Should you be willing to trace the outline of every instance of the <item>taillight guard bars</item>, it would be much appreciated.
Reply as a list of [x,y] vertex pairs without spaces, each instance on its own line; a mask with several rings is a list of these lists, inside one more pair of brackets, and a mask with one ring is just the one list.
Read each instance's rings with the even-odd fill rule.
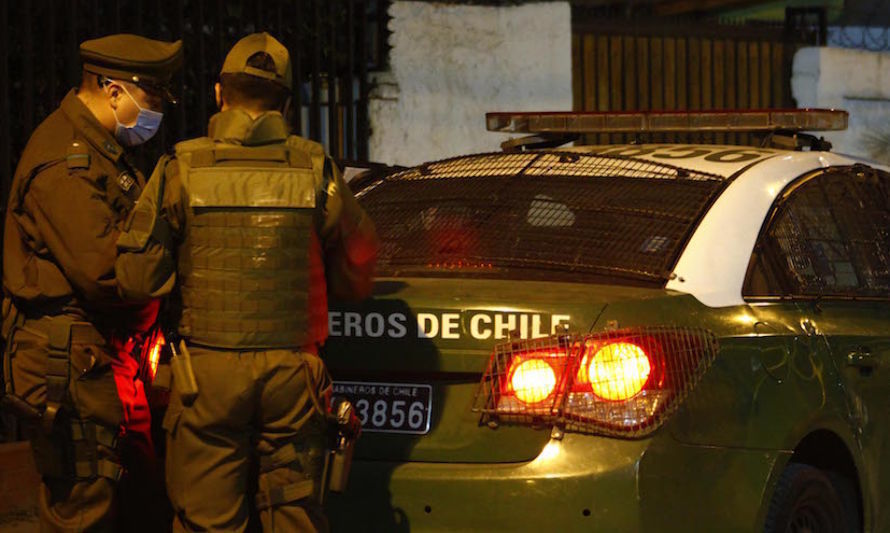
[[[516,416],[518,422],[534,423],[548,418],[558,411],[562,393],[570,380],[570,373],[566,367],[580,348],[576,337],[571,335],[555,335],[532,340],[512,341],[496,345],[489,362],[488,370],[484,375],[474,402],[474,411],[486,413],[499,413],[506,416]],[[511,391],[510,376],[511,366],[514,362],[529,359],[541,359],[550,362],[555,374],[554,393],[545,397],[541,402],[511,409],[508,405],[516,391]]]
[[[642,437],[655,431],[681,404],[713,361],[718,349],[717,339],[713,333],[700,328],[657,326],[606,331],[590,334],[560,335],[531,340],[515,340],[496,346],[476,394],[473,411],[482,413],[482,422],[491,425],[502,423],[530,425],[557,425],[568,431],[632,438]],[[519,400],[509,384],[511,365],[529,358],[536,358],[549,362],[556,376],[553,394],[544,401],[530,405]],[[619,345],[639,347],[648,359],[648,363],[638,368],[631,359],[618,357],[607,372],[580,372],[582,364],[587,365],[606,347]],[[604,399],[595,392],[608,390],[623,399]]]

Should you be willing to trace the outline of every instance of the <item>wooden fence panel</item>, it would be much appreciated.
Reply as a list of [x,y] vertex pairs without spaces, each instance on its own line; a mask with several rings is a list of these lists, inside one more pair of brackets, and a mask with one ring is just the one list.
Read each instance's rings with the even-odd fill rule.
[[677,40],[673,38],[665,38],[664,44],[664,108],[670,110],[677,109]]
[[[728,109],[734,109],[739,107],[736,89],[736,63],[737,59],[736,52],[736,46],[734,41],[727,39],[724,43],[726,55],[725,73],[726,77],[726,96],[725,107]],[[738,134],[734,133],[728,133],[726,137],[726,142],[731,144],[739,142]]]
[[677,62],[676,66],[677,86],[677,109],[688,109],[688,89],[687,64],[687,41],[684,37],[677,40],[676,47]]
[[583,57],[582,50],[582,37],[576,34],[572,36],[572,67],[574,75],[572,79],[573,89],[573,109],[584,109],[584,83],[582,77],[576,74],[582,71],[582,61]]
[[[790,92],[791,59],[795,50],[806,43],[789,38],[789,33],[778,30],[735,26],[697,25],[694,32],[679,22],[676,28],[667,23],[624,25],[602,21],[593,24],[576,24],[572,43],[574,103],[576,110],[676,110],[771,108],[794,107]],[[729,133],[725,134],[652,136],[649,141],[682,140],[729,143],[755,143],[755,136]],[[590,135],[590,142],[624,142],[631,139],[626,135]]]
[[[597,111],[607,111],[611,109],[610,104],[610,92],[611,86],[609,76],[597,76]],[[609,73],[609,40],[607,36],[599,36],[596,43],[597,55],[597,66],[598,72]],[[607,136],[601,136],[600,142],[607,143],[609,140]]]
[[[713,66],[712,70],[713,80],[713,108],[718,109],[722,109],[726,108],[726,98],[727,88],[725,82],[726,78],[725,41],[718,39],[713,41]],[[714,136],[714,141],[719,144],[727,143],[726,134],[719,133]]]

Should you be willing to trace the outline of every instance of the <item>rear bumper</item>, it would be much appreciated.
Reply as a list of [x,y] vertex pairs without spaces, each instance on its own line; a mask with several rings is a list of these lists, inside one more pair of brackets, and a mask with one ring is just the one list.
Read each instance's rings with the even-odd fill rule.
[[762,526],[762,502],[771,471],[782,453],[682,445],[670,439],[627,441],[569,434],[561,441],[551,441],[538,458],[527,463],[491,464],[397,463],[358,461],[353,465],[349,488],[344,495],[330,495],[328,513],[334,531],[556,531],[681,531],[717,529],[724,531],[750,531]]

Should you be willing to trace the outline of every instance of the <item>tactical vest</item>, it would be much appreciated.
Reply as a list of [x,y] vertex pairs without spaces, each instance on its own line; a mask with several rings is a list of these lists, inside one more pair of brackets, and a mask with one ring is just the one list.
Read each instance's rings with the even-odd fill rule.
[[181,334],[193,343],[217,347],[245,349],[299,347],[307,345],[307,329],[309,325],[310,257],[318,217],[316,207],[317,197],[323,181],[324,154],[311,154],[288,143],[259,146],[247,146],[214,142],[206,138],[179,144],[177,148],[179,174],[187,196],[188,208],[186,213],[187,233],[179,250],[178,267],[182,301]]

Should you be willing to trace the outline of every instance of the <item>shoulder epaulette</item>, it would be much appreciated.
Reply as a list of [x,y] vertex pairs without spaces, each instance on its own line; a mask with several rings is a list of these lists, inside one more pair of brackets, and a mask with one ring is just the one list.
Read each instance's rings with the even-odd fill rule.
[[84,142],[75,140],[70,143],[67,149],[65,158],[67,167],[70,170],[81,169],[89,169],[91,161],[89,150]]

